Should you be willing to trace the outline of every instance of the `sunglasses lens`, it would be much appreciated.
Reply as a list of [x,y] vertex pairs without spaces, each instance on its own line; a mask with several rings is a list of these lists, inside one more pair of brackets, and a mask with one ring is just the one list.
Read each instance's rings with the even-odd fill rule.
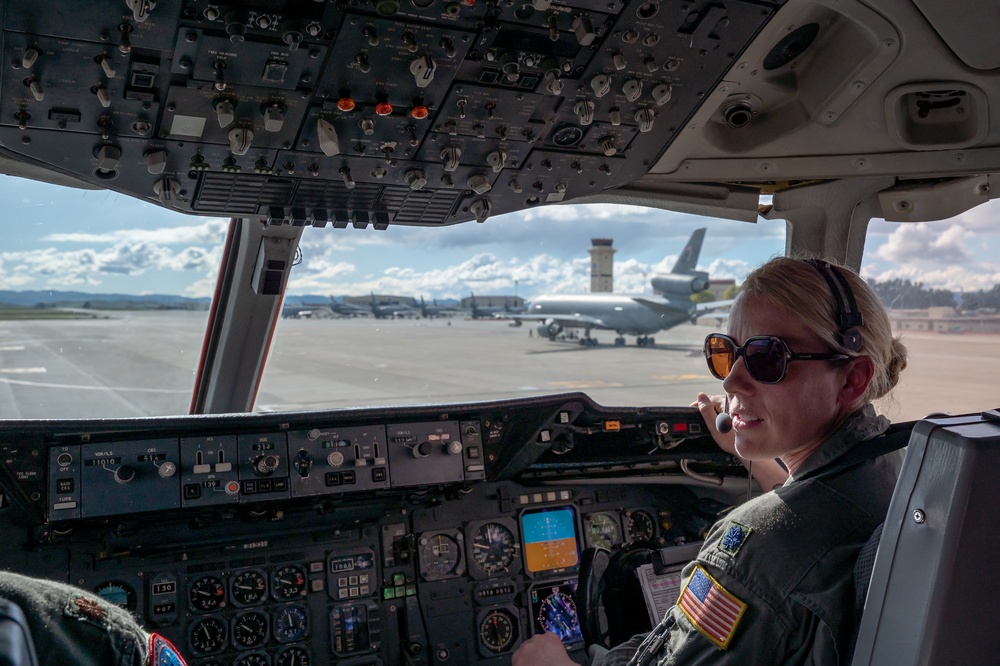
[[706,339],[705,346],[705,351],[708,364],[710,370],[715,377],[721,380],[726,378],[731,371],[735,361],[735,348],[731,341],[723,337],[711,336]]
[[745,360],[748,372],[757,381],[763,383],[774,383],[780,381],[784,374],[786,367],[786,359],[784,347],[778,340],[771,339],[750,340],[745,349]]

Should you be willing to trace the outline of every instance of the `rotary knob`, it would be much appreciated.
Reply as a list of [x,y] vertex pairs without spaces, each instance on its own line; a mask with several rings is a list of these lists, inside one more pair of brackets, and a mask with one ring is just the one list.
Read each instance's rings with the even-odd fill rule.
[[254,467],[257,472],[262,475],[269,475],[277,469],[280,461],[278,456],[273,454],[267,454],[257,459],[254,464]]
[[427,183],[426,173],[421,169],[413,169],[406,172],[404,179],[411,190],[416,191],[422,189]]
[[114,480],[120,484],[126,484],[132,481],[136,475],[136,469],[132,466],[127,464],[123,464],[117,468],[114,473]]
[[177,469],[175,463],[169,461],[165,461],[159,465],[157,469],[158,475],[162,478],[169,478],[175,475]]
[[345,459],[344,454],[338,451],[334,451],[327,455],[327,463],[332,467],[337,467],[341,466],[344,462]]

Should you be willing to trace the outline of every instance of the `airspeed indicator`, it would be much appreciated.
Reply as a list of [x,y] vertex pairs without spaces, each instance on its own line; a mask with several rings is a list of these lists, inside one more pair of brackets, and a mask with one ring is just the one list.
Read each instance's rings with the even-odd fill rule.
[[472,537],[472,544],[471,555],[474,562],[486,573],[490,575],[509,572],[517,553],[517,546],[514,536],[508,528],[498,523],[485,523],[477,528]]

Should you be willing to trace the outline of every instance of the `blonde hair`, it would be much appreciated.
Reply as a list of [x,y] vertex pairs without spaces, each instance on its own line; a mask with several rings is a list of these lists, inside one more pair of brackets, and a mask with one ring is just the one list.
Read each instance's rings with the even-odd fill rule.
[[863,402],[871,402],[884,396],[896,386],[900,374],[907,364],[907,350],[899,338],[892,335],[891,326],[887,313],[873,289],[853,270],[833,262],[827,262],[848,282],[864,322],[858,327],[861,333],[861,348],[857,351],[848,350],[838,338],[840,333],[836,318],[838,311],[836,300],[824,276],[820,270],[803,259],[784,257],[776,257],[752,271],[741,286],[738,298],[754,295],[767,299],[778,307],[796,316],[812,330],[834,351],[852,356],[867,355],[874,364],[874,374],[863,398]]

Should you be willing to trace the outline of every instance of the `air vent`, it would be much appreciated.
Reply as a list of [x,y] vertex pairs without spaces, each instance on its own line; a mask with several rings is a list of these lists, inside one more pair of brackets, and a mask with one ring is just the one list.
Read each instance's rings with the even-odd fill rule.
[[412,191],[407,188],[397,187],[386,187],[381,203],[381,208],[396,212],[391,221],[396,224],[422,225],[427,226],[446,223],[453,213],[461,195],[461,191],[451,190],[424,190]]
[[270,206],[281,206],[290,204],[294,180],[259,176],[218,173],[204,173],[192,203],[192,209],[198,212],[230,215],[235,214],[256,214]]

